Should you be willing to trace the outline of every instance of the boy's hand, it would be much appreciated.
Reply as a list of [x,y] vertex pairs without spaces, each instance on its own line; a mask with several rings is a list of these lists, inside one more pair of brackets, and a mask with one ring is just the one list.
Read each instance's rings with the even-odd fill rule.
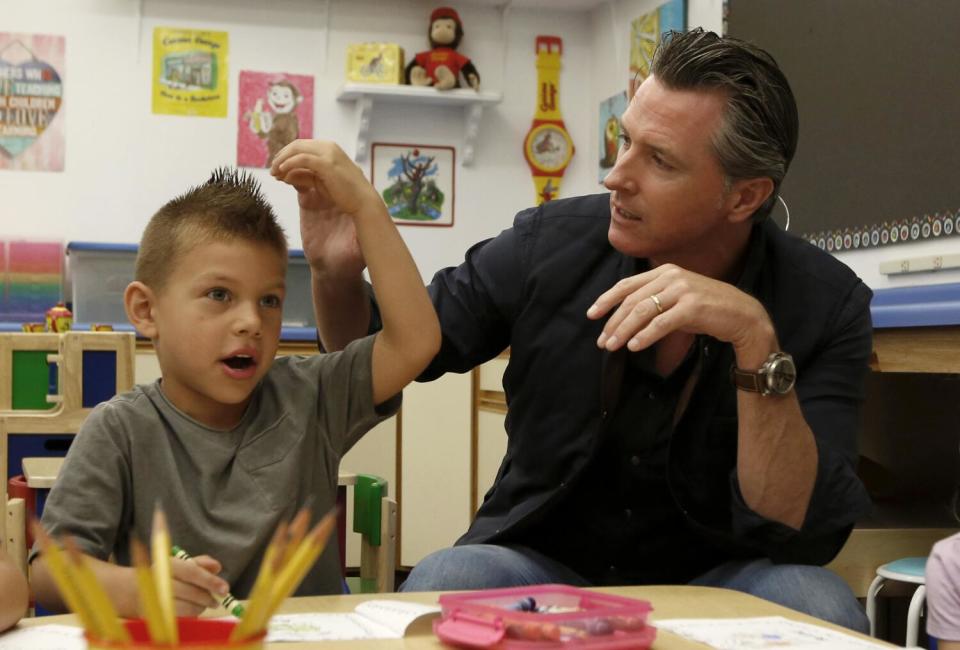
[[229,585],[217,575],[222,569],[221,563],[209,556],[203,555],[187,560],[172,558],[171,564],[175,610],[178,616],[197,616],[209,607],[217,607],[220,603],[214,595],[225,595],[229,590]]
[[354,218],[384,210],[383,202],[360,170],[335,143],[307,140],[297,140],[284,147],[274,159],[270,172],[277,178],[293,186],[297,191],[301,214],[301,234],[305,256],[314,270],[326,275],[332,273],[345,278],[358,278],[365,265],[357,239]]

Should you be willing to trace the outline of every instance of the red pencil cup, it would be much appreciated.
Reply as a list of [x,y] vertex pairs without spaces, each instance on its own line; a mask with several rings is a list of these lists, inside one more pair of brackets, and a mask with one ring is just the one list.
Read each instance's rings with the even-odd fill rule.
[[265,632],[251,639],[233,642],[228,640],[238,621],[198,618],[177,618],[179,641],[178,645],[157,644],[151,641],[146,622],[141,619],[125,620],[124,624],[133,640],[129,643],[99,640],[87,634],[88,650],[263,650],[264,646]]

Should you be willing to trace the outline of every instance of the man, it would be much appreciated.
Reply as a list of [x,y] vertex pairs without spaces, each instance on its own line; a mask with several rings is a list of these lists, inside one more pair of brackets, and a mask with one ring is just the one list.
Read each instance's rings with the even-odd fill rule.
[[[460,589],[552,582],[586,585],[689,583],[737,588],[862,631],[868,624],[849,587],[821,566],[835,556],[870,501],[855,473],[858,412],[871,344],[870,290],[843,265],[800,239],[785,234],[767,219],[796,148],[798,125],[796,105],[787,81],[770,55],[748,44],[699,30],[666,37],[622,120],[622,146],[605,184],[611,194],[556,201],[518,215],[512,228],[470,249],[462,266],[438,272],[429,288],[444,333],[442,349],[420,380],[468,370],[510,346],[510,363],[504,376],[509,442],[500,470],[471,527],[455,546],[427,556],[412,572],[404,589]],[[343,222],[331,215],[325,232],[304,232],[304,245],[313,266],[321,339],[330,350],[366,332],[371,310],[359,274],[362,267]]]

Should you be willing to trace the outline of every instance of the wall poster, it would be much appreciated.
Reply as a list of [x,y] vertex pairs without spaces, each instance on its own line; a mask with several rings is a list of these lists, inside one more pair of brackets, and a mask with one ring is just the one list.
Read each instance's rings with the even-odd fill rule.
[[454,148],[423,145],[376,143],[372,145],[371,181],[382,197],[394,222],[399,225],[438,226],[452,226],[454,222],[454,199],[455,153]]
[[40,171],[60,171],[64,169],[65,147],[65,117],[63,109],[64,83],[65,40],[63,36],[9,33],[0,32],[0,169]]
[[154,31],[152,107],[153,113],[192,116],[225,117],[227,113],[228,69],[228,33],[224,32],[158,27]]
[[241,71],[239,77],[239,96],[237,154],[237,165],[243,167],[269,167],[276,153],[294,139],[313,139],[314,77],[309,75],[281,74]]

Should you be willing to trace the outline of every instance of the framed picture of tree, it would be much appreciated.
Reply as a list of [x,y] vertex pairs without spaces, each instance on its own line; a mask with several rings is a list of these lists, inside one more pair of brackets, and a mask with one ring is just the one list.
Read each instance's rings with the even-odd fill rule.
[[383,199],[394,222],[399,225],[432,226],[452,227],[454,223],[455,185],[455,151],[453,147],[408,144],[374,143],[372,147],[371,164],[371,181]]

